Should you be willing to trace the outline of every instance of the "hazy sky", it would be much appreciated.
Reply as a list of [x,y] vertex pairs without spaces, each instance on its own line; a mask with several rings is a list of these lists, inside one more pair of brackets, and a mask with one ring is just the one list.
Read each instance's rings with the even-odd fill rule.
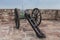
[[[36,7],[42,9],[60,9],[60,0],[0,0],[0,8],[18,8],[22,9],[31,8],[35,8]],[[22,8],[22,6],[23,6],[23,7]]]

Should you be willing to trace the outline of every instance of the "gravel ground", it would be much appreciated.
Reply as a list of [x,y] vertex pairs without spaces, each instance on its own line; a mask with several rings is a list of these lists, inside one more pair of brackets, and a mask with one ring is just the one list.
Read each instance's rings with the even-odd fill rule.
[[40,25],[39,27],[41,30],[46,36],[46,38],[41,39],[37,37],[35,33],[31,27],[27,20],[21,20],[20,23],[20,28],[18,29],[15,28],[15,24],[14,21],[8,22],[0,22],[0,40],[60,40],[60,21],[53,21],[43,20]]

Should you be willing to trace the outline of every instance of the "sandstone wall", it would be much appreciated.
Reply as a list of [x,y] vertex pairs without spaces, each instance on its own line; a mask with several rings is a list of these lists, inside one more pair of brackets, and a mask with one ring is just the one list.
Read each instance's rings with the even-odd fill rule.
[[[40,9],[40,12],[42,16],[42,19],[47,20],[60,20],[60,10],[48,9]],[[32,11],[33,10],[29,9],[29,13],[32,13]]]
[[[43,11],[42,9],[40,10],[42,17],[42,19],[50,19],[48,20],[55,19],[53,20],[57,19],[55,20],[60,20],[60,10],[54,10],[48,9],[50,10],[44,9]],[[14,9],[0,9],[0,22],[3,21],[3,22],[6,21],[8,22],[14,20]],[[31,10],[28,11],[31,13]],[[21,11],[19,10],[18,10],[19,12]]]

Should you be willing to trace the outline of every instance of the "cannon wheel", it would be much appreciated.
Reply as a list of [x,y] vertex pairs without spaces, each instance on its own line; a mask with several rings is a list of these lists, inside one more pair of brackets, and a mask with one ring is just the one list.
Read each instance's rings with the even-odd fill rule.
[[15,20],[16,28],[19,29],[20,24],[19,20],[18,9],[16,7],[14,10],[15,16]]
[[42,19],[40,11],[38,8],[34,8],[32,11],[32,15],[31,16],[34,21],[36,26],[39,26],[41,22],[41,17]]

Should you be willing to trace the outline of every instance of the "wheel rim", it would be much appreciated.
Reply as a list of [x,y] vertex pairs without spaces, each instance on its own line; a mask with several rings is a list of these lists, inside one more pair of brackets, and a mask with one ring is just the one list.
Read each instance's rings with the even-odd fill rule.
[[31,16],[35,23],[35,25],[39,26],[41,22],[41,14],[39,9],[38,8],[34,8],[32,11],[32,15]]

